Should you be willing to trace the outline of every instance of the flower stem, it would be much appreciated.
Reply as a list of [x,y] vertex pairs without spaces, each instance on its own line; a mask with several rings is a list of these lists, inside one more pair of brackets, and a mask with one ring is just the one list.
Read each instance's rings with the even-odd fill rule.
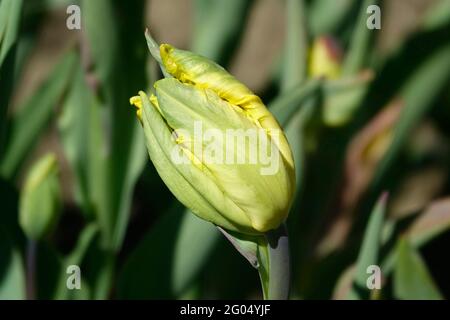
[[265,299],[274,300],[285,300],[289,298],[290,280],[290,263],[289,244],[286,225],[282,224],[278,229],[270,231],[265,235],[268,243],[267,250],[269,266],[268,275],[268,286],[267,295],[265,295]]

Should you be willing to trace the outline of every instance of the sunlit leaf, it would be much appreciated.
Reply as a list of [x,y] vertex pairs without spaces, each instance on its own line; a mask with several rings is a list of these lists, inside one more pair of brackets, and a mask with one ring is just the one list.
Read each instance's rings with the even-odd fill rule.
[[415,300],[431,300],[442,299],[442,295],[440,293],[429,272],[425,263],[418,252],[410,245],[407,239],[402,238],[398,241],[397,248],[397,260],[394,275],[394,292],[396,297],[400,299]]

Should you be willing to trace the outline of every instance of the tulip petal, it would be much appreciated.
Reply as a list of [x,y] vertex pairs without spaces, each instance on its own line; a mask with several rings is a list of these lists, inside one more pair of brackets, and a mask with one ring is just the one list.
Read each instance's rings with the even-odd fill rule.
[[[196,214],[201,218],[228,229],[237,231],[245,230],[251,234],[251,229],[247,227],[248,221],[245,215],[228,200],[202,170],[191,164],[175,164],[171,157],[171,153],[176,146],[170,129],[161,115],[156,108],[151,105],[149,99],[145,93],[140,92],[143,107],[142,118],[142,123],[146,138],[149,155],[159,174],[168,187],[178,200],[190,208]],[[232,213],[225,218],[218,209],[213,205],[217,202],[210,201],[210,197],[223,197],[221,203]]]
[[[213,91],[209,89],[199,89],[194,86],[183,84],[175,79],[162,79],[155,84],[156,94],[162,114],[169,126],[175,129],[184,129],[183,145],[212,175],[214,182],[222,191],[224,195],[245,213],[255,230],[263,232],[276,227],[286,218],[288,211],[294,187],[294,169],[286,163],[276,147],[266,135],[264,130],[258,127],[242,112],[233,107],[230,103],[223,100]],[[259,133],[266,137],[267,144],[273,147],[270,151],[272,158],[277,166],[272,174],[263,175],[261,169],[263,165],[260,156]],[[215,144],[214,148],[222,151],[223,158],[212,162],[207,162],[203,152]],[[204,134],[208,130],[216,130],[223,138],[215,140],[207,140],[203,135],[199,137],[198,126],[200,122]],[[241,138],[246,139],[243,145],[234,144],[228,145],[226,139],[235,138]],[[231,154],[233,158],[232,162],[227,162],[225,158]],[[196,142],[201,144],[201,150],[196,149]],[[250,140],[254,132],[257,140]],[[251,159],[252,151],[256,151]],[[230,129],[235,130],[229,135]]]

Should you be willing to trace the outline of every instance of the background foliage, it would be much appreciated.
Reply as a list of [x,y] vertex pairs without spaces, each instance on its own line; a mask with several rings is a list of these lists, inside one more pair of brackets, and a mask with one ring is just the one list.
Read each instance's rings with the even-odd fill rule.
[[[147,51],[143,31],[148,25],[157,40],[195,51],[220,63],[258,93],[264,100],[285,129],[295,157],[298,191],[288,222],[291,245],[293,278],[291,297],[295,299],[440,299],[450,296],[449,254],[450,200],[450,111],[450,1],[302,0],[208,0],[132,1],[0,0],[0,299],[17,299],[218,298],[260,298],[257,272],[237,253],[216,228],[192,215],[171,196],[147,158],[142,132],[127,99],[139,90],[148,87],[160,76]],[[38,239],[29,239],[19,224],[20,202],[26,177],[35,163],[49,150],[57,155],[62,200],[60,216],[51,232]],[[313,43],[323,34],[334,38],[342,52],[342,60],[337,58],[341,71],[337,78],[316,77],[308,66]],[[66,30],[66,6],[75,3],[81,7],[82,30]],[[376,3],[382,7],[382,30],[366,29],[367,5]],[[82,290],[66,290],[66,267],[75,264],[82,268]],[[368,265],[380,265],[383,276],[382,290],[369,291],[366,286]]]

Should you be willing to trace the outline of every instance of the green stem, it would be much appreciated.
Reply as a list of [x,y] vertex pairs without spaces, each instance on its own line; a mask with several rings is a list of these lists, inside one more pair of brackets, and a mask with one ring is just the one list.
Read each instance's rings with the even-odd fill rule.
[[265,243],[259,244],[259,252],[258,256],[260,263],[259,271],[264,295],[264,299],[275,300],[285,300],[289,298],[290,280],[290,263],[289,244],[286,225],[282,224],[278,229],[270,231],[265,235]]

